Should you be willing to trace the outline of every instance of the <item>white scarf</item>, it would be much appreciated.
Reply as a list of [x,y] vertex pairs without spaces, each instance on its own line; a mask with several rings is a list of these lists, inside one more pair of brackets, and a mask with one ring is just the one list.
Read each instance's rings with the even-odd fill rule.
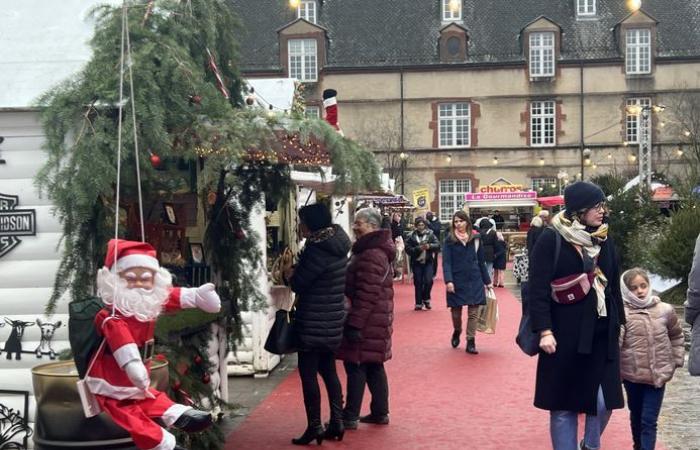
[[[553,227],[557,230],[566,241],[581,248],[593,261],[598,256],[601,250],[600,243],[607,239],[608,224],[602,224],[595,232],[591,233],[587,232],[585,226],[575,219],[571,221],[564,216],[564,210],[553,217],[551,222]],[[597,310],[599,317],[607,317],[607,311],[605,301],[605,290],[608,280],[596,264],[593,285],[597,295]]]
[[631,308],[639,309],[643,309],[648,307],[654,304],[657,300],[660,301],[660,299],[652,294],[652,290],[650,286],[646,296],[647,297],[641,299],[629,290],[623,280],[624,274],[620,277],[620,287],[623,300],[626,305]]

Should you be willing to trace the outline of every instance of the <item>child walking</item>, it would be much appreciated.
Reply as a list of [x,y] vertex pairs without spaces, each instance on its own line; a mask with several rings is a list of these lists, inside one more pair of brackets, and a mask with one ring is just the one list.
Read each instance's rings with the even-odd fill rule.
[[621,350],[621,374],[627,395],[634,446],[634,450],[654,450],[656,441],[657,421],[663,400],[665,385],[672,377],[676,368],[684,364],[684,339],[681,325],[673,307],[652,294],[648,275],[643,269],[633,268],[622,274],[621,287],[627,321],[620,334]]

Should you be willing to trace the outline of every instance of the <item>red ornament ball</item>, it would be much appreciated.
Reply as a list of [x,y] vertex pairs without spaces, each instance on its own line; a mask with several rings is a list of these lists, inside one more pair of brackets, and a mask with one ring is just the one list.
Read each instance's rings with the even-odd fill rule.
[[242,229],[237,229],[235,233],[235,235],[236,239],[241,240],[245,238],[246,236],[246,234],[244,230]]
[[202,382],[205,384],[209,384],[211,380],[211,378],[209,374],[207,373],[205,373],[202,378]]
[[196,357],[195,355],[194,362],[198,365],[202,363],[202,357],[198,355]]
[[190,102],[194,104],[201,104],[202,98],[200,95],[195,95],[197,94],[189,96],[189,98]]
[[179,381],[174,381],[172,385],[173,390],[179,390],[181,386],[181,382]]
[[158,155],[154,154],[153,153],[150,157],[150,161],[153,167],[156,168],[160,166],[162,161],[161,162],[161,158]]

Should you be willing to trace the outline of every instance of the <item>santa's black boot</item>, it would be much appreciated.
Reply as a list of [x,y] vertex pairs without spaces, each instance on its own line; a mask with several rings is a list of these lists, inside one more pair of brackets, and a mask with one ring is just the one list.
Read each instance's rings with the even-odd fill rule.
[[173,424],[174,427],[187,432],[196,432],[201,431],[211,426],[213,422],[211,414],[207,412],[193,409],[189,409],[182,414]]

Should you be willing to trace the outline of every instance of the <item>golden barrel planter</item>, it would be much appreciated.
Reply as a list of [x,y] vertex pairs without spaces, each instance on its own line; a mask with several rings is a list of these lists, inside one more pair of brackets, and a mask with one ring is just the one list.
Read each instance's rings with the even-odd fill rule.
[[[37,366],[32,369],[32,378],[36,403],[36,420],[33,438],[37,449],[42,450],[65,449],[85,449],[134,448],[133,443],[128,433],[116,425],[105,412],[91,418],[85,418],[76,386],[78,374],[73,361],[60,361]],[[151,386],[159,390],[166,390],[168,386],[168,362],[155,360],[151,361]]]

